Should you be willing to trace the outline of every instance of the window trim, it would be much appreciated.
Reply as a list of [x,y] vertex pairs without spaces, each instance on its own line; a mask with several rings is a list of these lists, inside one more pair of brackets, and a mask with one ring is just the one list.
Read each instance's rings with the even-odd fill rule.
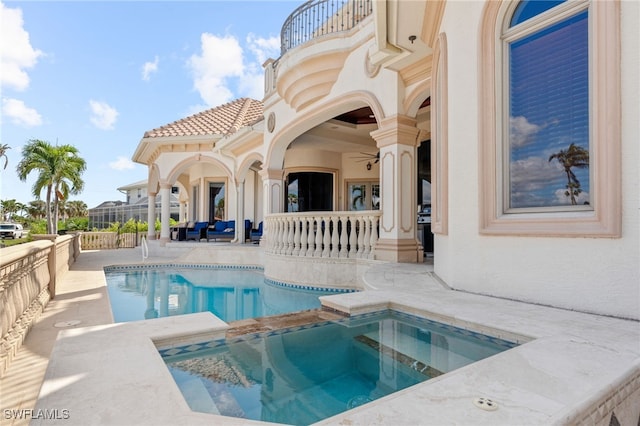
[[620,105],[621,93],[619,0],[614,1],[572,2],[541,14],[541,18],[523,22],[512,28],[540,25],[543,15],[568,12],[572,14],[584,3],[589,10],[590,124],[591,181],[590,194],[593,209],[586,211],[556,211],[552,209],[544,211],[511,213],[503,211],[505,186],[502,154],[503,144],[505,92],[502,83],[505,63],[503,59],[503,32],[517,3],[507,2],[489,2],[485,4],[480,36],[479,123],[480,233],[488,235],[513,235],[567,237],[621,237],[621,139],[620,130],[621,116]]

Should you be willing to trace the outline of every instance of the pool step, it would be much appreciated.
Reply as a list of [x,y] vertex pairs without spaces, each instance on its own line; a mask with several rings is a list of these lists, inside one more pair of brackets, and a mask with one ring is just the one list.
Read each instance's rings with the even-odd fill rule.
[[402,353],[393,348],[380,343],[380,342],[365,335],[354,336],[354,340],[355,340],[371,348],[380,353],[390,357],[400,363],[430,378],[433,378],[443,374],[443,372],[412,357]]
[[205,386],[199,378],[194,377],[194,378],[182,381],[178,386],[183,394],[185,399],[192,410],[200,412],[215,414],[221,414],[215,403],[212,399]]

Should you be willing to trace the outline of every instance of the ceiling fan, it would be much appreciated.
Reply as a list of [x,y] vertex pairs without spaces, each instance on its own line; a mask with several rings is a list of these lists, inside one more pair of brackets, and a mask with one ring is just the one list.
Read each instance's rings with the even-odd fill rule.
[[371,170],[372,166],[371,160],[374,164],[379,162],[380,157],[380,153],[379,151],[375,154],[373,154],[362,152],[359,153],[363,155],[362,156],[356,157],[352,157],[357,159],[356,162],[362,162],[367,161],[367,162],[366,166],[367,170]]
[[380,151],[375,154],[360,152],[361,156],[353,157],[351,158],[357,158],[356,162],[360,162],[369,161],[367,162],[373,161],[374,163],[378,163],[380,158]]

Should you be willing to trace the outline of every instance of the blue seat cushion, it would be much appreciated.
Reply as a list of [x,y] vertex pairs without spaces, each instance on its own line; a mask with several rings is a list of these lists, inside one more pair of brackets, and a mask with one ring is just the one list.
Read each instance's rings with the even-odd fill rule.
[[225,221],[217,221],[215,224],[215,226],[214,231],[217,232],[224,232],[224,231],[227,227],[227,222]]

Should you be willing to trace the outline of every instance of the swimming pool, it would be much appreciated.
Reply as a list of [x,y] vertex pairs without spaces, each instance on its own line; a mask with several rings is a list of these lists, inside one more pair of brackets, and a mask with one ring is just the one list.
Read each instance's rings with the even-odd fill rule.
[[263,268],[248,266],[218,265],[141,265],[137,266],[113,266],[104,268],[111,308],[115,322],[126,322],[167,316],[209,311],[226,322],[312,309],[320,307],[319,296],[333,294],[344,291],[332,291],[309,287],[296,286],[264,279]]
[[311,424],[511,348],[517,344],[396,311],[384,311],[375,313],[237,338],[159,350],[174,379],[192,410],[255,420],[298,425]]

